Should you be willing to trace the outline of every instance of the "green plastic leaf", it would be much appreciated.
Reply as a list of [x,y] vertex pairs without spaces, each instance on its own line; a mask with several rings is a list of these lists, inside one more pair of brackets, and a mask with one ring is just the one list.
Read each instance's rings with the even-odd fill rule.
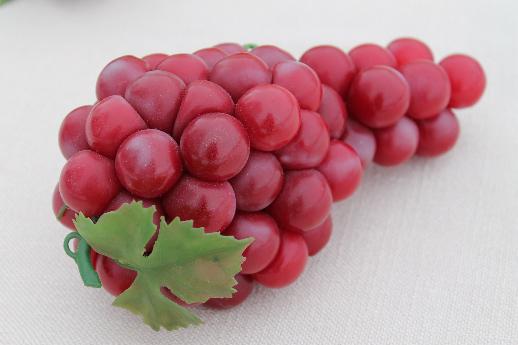
[[124,205],[116,211],[106,213],[95,223],[80,213],[74,222],[79,233],[94,250],[117,261],[122,266],[137,271],[137,277],[131,286],[114,300],[114,305],[128,310],[143,317],[144,322],[157,331],[161,327],[171,330],[202,322],[194,314],[163,296],[160,287],[167,287],[178,297],[188,303],[197,303],[204,302],[210,298],[219,298],[230,297],[234,291],[233,286],[237,283],[234,277],[241,269],[241,265],[244,260],[242,253],[253,239],[238,240],[230,236],[224,236],[218,233],[206,233],[200,228],[194,228],[191,221],[180,221],[178,217],[168,224],[162,217],[159,234],[150,256],[144,256],[146,244],[155,232],[156,228],[152,221],[155,208],[144,208],[140,201]]

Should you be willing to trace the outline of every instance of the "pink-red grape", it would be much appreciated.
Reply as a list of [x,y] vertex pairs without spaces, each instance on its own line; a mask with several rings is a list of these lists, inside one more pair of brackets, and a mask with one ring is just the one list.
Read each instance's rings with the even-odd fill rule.
[[274,154],[270,153],[252,150],[247,163],[240,173],[230,181],[235,192],[237,205],[238,209],[244,211],[258,211],[264,209],[272,203],[280,192],[283,184],[283,172],[281,164],[277,159]]
[[145,73],[148,69],[145,62],[143,60],[130,55],[120,57],[110,62],[101,72],[97,80],[96,91],[98,100],[101,100],[109,96],[116,95],[123,96],[127,86],[136,79]]
[[356,47],[349,51],[349,54],[359,72],[365,69],[379,65],[382,65],[392,67],[396,67],[396,59],[390,51],[385,48],[375,44],[366,43],[368,44],[362,44]]
[[235,216],[233,221],[228,228],[224,231],[224,235],[232,236],[238,239],[253,238],[254,240],[246,249],[243,254],[246,259],[242,265],[242,269],[241,273],[246,274],[251,274],[256,273],[264,269],[274,258],[278,251],[280,243],[280,231],[274,219],[264,212],[247,213],[239,212]]
[[308,250],[309,256],[314,256],[319,252],[326,246],[330,239],[332,233],[332,229],[333,225],[331,216],[328,216],[324,222],[320,225],[314,228],[307,231],[301,233],[306,243]]
[[291,169],[299,169],[312,168],[317,166],[321,163],[325,156],[329,147],[330,138],[327,126],[322,118],[318,113],[307,110],[301,110],[301,124],[300,129],[291,142],[276,152],[277,157],[284,167]]
[[299,103],[301,108],[315,111],[319,108],[322,96],[322,86],[317,74],[307,65],[303,63],[295,61],[284,61],[275,65],[273,69],[273,76],[272,83],[282,86],[291,92],[295,96]]
[[271,45],[263,45],[256,47],[250,51],[250,53],[260,58],[272,69],[277,63],[285,61],[294,61],[295,59],[290,53],[278,47]]
[[331,138],[340,138],[344,135],[346,121],[348,116],[347,110],[344,102],[341,96],[332,88],[324,84],[322,86],[323,93],[320,106],[317,112],[321,115],[328,127],[329,133]]
[[155,128],[165,132],[171,132],[180,104],[185,84],[182,80],[175,75],[168,72],[158,71],[148,72],[136,80],[127,87],[125,95],[126,99],[140,115],[147,124],[149,128]]
[[197,80],[207,80],[209,71],[205,62],[198,56],[191,54],[175,54],[166,58],[158,65],[156,69],[166,71],[174,74],[184,81],[185,85]]
[[126,100],[120,96],[116,95],[105,98],[94,106],[90,112],[85,125],[86,136],[89,146],[94,150],[101,154],[113,159],[120,145],[128,136],[137,131],[147,128],[146,124],[140,116]]
[[337,47],[326,45],[314,47],[305,52],[300,59],[300,61],[310,66],[318,75],[322,83],[329,85],[343,97],[347,95],[351,83],[356,73],[356,68],[351,58],[344,52]]
[[200,49],[193,54],[201,58],[206,64],[210,72],[211,69],[212,71],[213,66],[222,59],[228,55],[226,52],[221,49],[213,47],[209,48]]
[[137,275],[137,272],[120,266],[112,259],[98,253],[95,267],[103,287],[109,293],[114,296],[118,296],[131,286]]
[[59,190],[64,203],[76,212],[82,212],[86,217],[95,216],[101,214],[109,202],[116,196],[120,189],[120,185],[117,179],[113,161],[99,154],[89,150],[83,150],[73,155],[64,166],[61,173],[59,185]]
[[451,93],[451,88],[448,76],[442,67],[430,61],[423,60],[408,63],[401,67],[400,71],[408,82],[410,89],[410,103],[407,115],[415,119],[425,119],[433,116],[445,109],[449,102]]
[[236,106],[236,116],[243,124],[247,130],[250,140],[251,146],[256,149],[266,151],[272,151],[280,148],[284,146],[294,138],[298,131],[300,126],[300,107],[295,97],[287,90],[281,86],[268,84],[254,87],[244,94],[239,100]]
[[303,272],[308,258],[308,249],[303,237],[300,234],[288,231],[284,231],[281,235],[281,244],[277,255],[273,261],[262,271],[253,275],[254,279],[259,283],[270,288],[279,288],[284,287],[294,282]]
[[348,119],[346,125],[346,129],[343,140],[354,149],[359,156],[362,162],[363,167],[366,167],[373,160],[376,150],[376,140],[372,130],[368,128],[356,121],[352,119]]
[[418,155],[431,157],[440,155],[450,150],[455,144],[459,135],[460,129],[458,121],[454,113],[450,109],[446,109],[434,117],[423,120],[415,121],[419,129],[419,142],[417,150]]
[[181,176],[182,170],[182,164],[177,143],[167,134],[161,131],[154,129],[147,129],[135,133],[128,137],[121,145],[117,153],[115,161],[115,167],[117,175],[122,185],[133,194],[143,198],[155,198],[160,196],[166,192],[178,181]]
[[374,128],[379,128],[392,125],[405,115],[410,103],[410,89],[408,83],[400,73],[391,67],[383,66],[376,66],[364,70],[357,75],[351,87],[348,99],[351,112],[359,121],[368,126]]
[[429,47],[423,42],[413,38],[400,38],[391,42],[388,46],[388,50],[392,52],[397,61],[398,66],[402,66],[408,63],[419,60],[426,60],[433,61],[433,54]]
[[237,43],[229,42],[224,42],[226,43],[221,43],[214,46],[214,47],[222,50],[229,55],[232,54],[244,52],[246,51],[243,47],[243,46]]
[[143,57],[142,59],[145,63],[148,70],[150,71],[155,70],[158,65],[169,56],[167,54],[159,53],[153,53],[155,54],[150,54]]
[[193,220],[195,227],[204,227],[206,232],[210,232],[223,231],[231,222],[234,216],[236,207],[236,201],[234,192],[231,186],[228,182],[207,182],[185,175],[176,185],[173,189],[164,196],[162,203],[165,212],[171,218],[179,217],[182,221]]
[[210,74],[210,80],[223,87],[232,97],[235,102],[247,91],[253,87],[258,85],[269,84],[272,78],[272,75],[266,63],[254,55],[247,53],[237,53],[228,56],[219,61],[213,68]]
[[361,181],[363,173],[363,169],[361,161],[358,155],[353,148],[339,140],[333,140],[330,145],[328,152],[325,158],[317,169],[324,175],[328,183],[332,193],[334,201],[340,201],[350,196],[357,188]]
[[64,157],[68,159],[74,154],[79,151],[84,150],[89,148],[86,136],[85,129],[86,121],[92,106],[85,105],[72,110],[64,119],[59,130],[59,147]]
[[332,195],[328,184],[324,176],[316,170],[312,169],[304,170],[288,171],[285,176],[285,181],[282,189],[279,195],[268,209],[281,228],[294,228],[303,231],[311,229],[321,224],[325,219],[330,211],[332,203]]
[[404,117],[395,124],[389,127],[373,130],[376,139],[377,147],[374,161],[380,165],[389,166],[397,165],[405,162],[413,156],[417,148],[419,140],[419,131],[417,126],[414,121],[406,117]]
[[225,181],[237,175],[245,165],[248,159],[250,148],[249,139],[244,127],[237,119],[230,115],[222,113],[210,113],[198,117],[192,121],[182,134],[180,144],[180,149],[186,169],[195,176],[208,181]]

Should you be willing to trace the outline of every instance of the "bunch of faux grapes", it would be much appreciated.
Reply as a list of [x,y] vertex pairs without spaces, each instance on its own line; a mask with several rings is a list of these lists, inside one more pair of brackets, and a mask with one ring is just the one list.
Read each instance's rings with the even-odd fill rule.
[[[126,56],[113,60],[102,71],[97,82],[97,104],[76,108],[64,119],[59,136],[60,148],[67,160],[54,194],[54,211],[63,224],[73,229],[72,220],[78,211],[94,218],[135,199],[156,207],[155,222],[158,226],[160,217],[193,220],[195,226],[241,238],[253,237],[255,241],[247,248],[241,274],[237,276],[237,291],[232,298],[210,300],[205,304],[224,309],[239,304],[249,295],[255,282],[273,288],[286,286],[296,280],[303,271],[308,258],[322,249],[330,238],[332,226],[330,212],[332,202],[348,198],[359,185],[364,169],[371,160],[382,165],[399,165],[415,155],[436,156],[447,151],[455,144],[460,127],[451,108],[471,107],[481,96],[485,86],[484,72],[477,61],[464,55],[451,55],[436,65],[429,47],[415,39],[397,39],[386,48],[372,44],[361,45],[346,53],[334,46],[317,46],[305,52],[298,62],[287,52],[275,46],[259,46],[247,51],[240,45],[228,43],[200,50],[192,54],[154,54],[141,58]],[[121,267],[103,255],[92,255],[93,264],[105,289],[116,296],[131,285],[136,273]],[[163,293],[175,300],[169,290]]]

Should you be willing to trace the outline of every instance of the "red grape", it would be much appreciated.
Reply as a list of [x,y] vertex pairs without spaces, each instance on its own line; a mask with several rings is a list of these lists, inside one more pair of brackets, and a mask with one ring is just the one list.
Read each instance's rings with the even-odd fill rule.
[[246,50],[240,44],[236,43],[222,43],[214,46],[214,47],[222,50],[226,53],[230,55],[231,54],[245,52]]
[[389,126],[395,123],[402,117],[403,117],[408,109],[410,101],[410,89],[408,83],[400,73],[391,67],[383,66],[376,66],[364,70],[358,74],[353,83],[348,97],[350,109],[355,117],[364,124],[370,127],[377,128]]
[[228,55],[226,52],[221,49],[213,47],[209,48],[200,49],[193,54],[201,58],[206,64],[210,72],[211,69],[212,71],[213,66],[222,59]]
[[308,258],[308,249],[302,235],[288,231],[284,231],[281,236],[281,244],[277,255],[267,268],[253,276],[259,284],[272,288],[278,288],[286,286],[294,282],[303,272]]
[[123,96],[128,85],[147,71],[146,63],[142,60],[136,57],[127,55],[120,57],[110,62],[101,72],[97,80],[96,91],[98,100],[101,100],[109,96],[117,95]]
[[154,70],[155,70],[158,65],[169,56],[167,54],[159,53],[153,53],[155,54],[150,54],[143,57],[142,59],[145,63],[147,68],[149,71]]
[[332,195],[328,184],[324,176],[319,171],[312,169],[307,170],[288,171],[285,176],[285,182],[279,195],[269,208],[270,212],[281,228],[292,228],[299,229],[303,231],[311,229],[321,224],[330,212],[332,201]]
[[410,90],[410,104],[407,115],[415,119],[423,119],[431,117],[435,115],[447,107],[451,93],[451,88],[448,76],[442,67],[430,61],[425,60],[421,60],[405,64],[399,69],[409,84]]
[[59,143],[60,149],[64,157],[68,159],[77,152],[89,148],[85,132],[85,126],[87,118],[92,106],[85,105],[72,110],[64,119],[59,130]]
[[355,150],[348,145],[338,140],[333,140],[330,145],[327,155],[318,168],[318,169],[325,177],[328,183],[332,193],[334,201],[340,201],[350,196],[357,188],[361,181],[363,173],[363,169],[361,161]]
[[448,109],[446,109],[434,117],[423,120],[415,121],[419,129],[419,142],[417,150],[417,154],[423,156],[436,156],[444,153],[450,150],[455,144],[458,138],[460,130],[458,121],[453,112]]
[[224,235],[232,236],[238,239],[252,238],[255,240],[246,249],[243,254],[246,259],[242,265],[242,269],[241,273],[246,274],[251,274],[256,273],[264,269],[275,257],[279,248],[280,242],[280,231],[274,219],[265,213],[261,212],[253,213],[237,213],[231,225],[225,230]]
[[198,56],[191,54],[174,54],[163,60],[157,67],[157,69],[169,72],[174,74],[184,81],[185,85],[197,80],[207,80],[209,71],[206,63]]
[[82,212],[87,217],[99,215],[120,190],[120,185],[117,179],[113,162],[107,158],[99,154],[89,150],[83,150],[73,155],[64,166],[61,173],[59,185],[59,190],[65,204],[75,211]]
[[108,97],[97,103],[91,110],[86,122],[85,128],[87,140],[90,147],[99,153],[104,155],[110,158],[114,158],[118,148],[123,141],[130,135],[135,132],[146,128],[147,127],[144,121],[140,116],[126,100],[119,95]]
[[234,104],[229,94],[221,86],[209,81],[202,80],[195,81],[188,85],[184,93],[183,97],[173,129],[173,137],[179,141],[182,133],[185,128],[194,118],[202,114],[217,112],[232,114],[234,109]]
[[171,191],[166,194],[163,199],[163,206],[166,213],[170,218],[178,217],[182,220],[193,220],[195,227],[204,227],[206,232],[210,232],[223,231],[231,222],[234,216],[236,207],[236,201],[233,189],[228,182],[205,182],[189,176],[184,176]]
[[284,87],[290,91],[298,100],[301,108],[315,111],[319,108],[322,96],[322,88],[320,80],[315,72],[310,67],[303,63],[295,61],[287,61],[276,64],[273,70],[273,83]]
[[115,167],[117,175],[122,185],[133,194],[143,198],[155,198],[160,196],[167,191],[181,178],[182,166],[177,143],[167,134],[155,129],[147,129],[135,133],[127,138],[121,145],[117,153],[115,163]]
[[76,229],[73,222],[76,216],[78,214],[71,209],[67,207],[63,201],[59,191],[59,183],[54,189],[52,200],[52,205],[53,211],[56,217],[61,224],[70,229],[75,231]]
[[186,169],[196,176],[202,179],[212,181],[225,181],[237,175],[245,165],[248,159],[250,148],[249,139],[245,129],[241,123],[235,118],[230,115],[222,113],[213,113],[200,116],[193,120],[184,131],[180,143],[180,148]]
[[327,125],[329,132],[331,138],[340,138],[344,135],[345,126],[348,114],[342,97],[332,88],[324,84],[322,86],[323,93],[320,107],[318,111]]
[[156,211],[153,216],[153,223],[158,227],[160,224],[160,219],[164,214],[162,207],[159,201],[150,199],[142,199],[134,196],[125,191],[122,191],[114,197],[108,205],[104,211],[105,212],[115,211],[120,208],[123,204],[127,204],[136,201],[142,201],[143,206],[146,208],[153,206],[155,207]]
[[182,80],[175,75],[164,71],[150,71],[137,79],[127,87],[125,95],[126,99],[140,115],[147,124],[149,128],[155,128],[167,132],[171,132],[180,104],[185,84]]
[[114,296],[118,296],[130,287],[137,275],[137,272],[120,266],[112,259],[98,253],[95,267],[102,285],[105,290]]
[[376,140],[373,131],[352,119],[348,119],[346,126],[346,131],[343,140],[354,149],[359,156],[362,162],[363,167],[366,167],[373,160],[376,150]]
[[328,216],[324,222],[320,225],[313,229],[301,233],[304,239],[308,249],[309,256],[314,256],[327,245],[331,236],[332,230],[333,225],[331,216]]
[[210,74],[210,80],[223,87],[232,97],[236,101],[247,91],[253,87],[258,85],[269,84],[271,81],[272,75],[265,62],[253,55],[248,53],[238,53],[226,57],[218,62],[213,68]]
[[300,129],[291,142],[276,152],[277,157],[284,167],[291,169],[300,169],[316,167],[321,163],[325,156],[329,147],[330,138],[327,126],[321,116],[316,112],[305,110],[301,110],[301,124]]
[[247,130],[250,138],[250,143],[253,148],[265,151],[272,151],[280,148],[284,146],[294,138],[300,126],[300,109],[296,98],[287,90],[280,86],[268,84],[254,87],[244,94],[239,100],[236,106],[236,116],[243,124]]
[[238,209],[244,211],[258,211],[264,209],[272,203],[280,192],[283,184],[283,172],[281,164],[273,154],[259,151],[251,151],[248,162],[238,175],[233,178],[230,182],[235,192],[237,205]]
[[349,54],[359,72],[365,69],[379,65],[383,65],[391,67],[396,67],[396,60],[392,53],[385,48],[375,44],[363,44],[356,47],[349,51]]
[[240,304],[252,293],[253,289],[253,280],[251,277],[240,274],[234,276],[238,284],[234,287],[236,291],[231,298],[212,298],[203,304],[209,307],[216,309],[226,309],[234,307]]
[[419,140],[419,131],[417,126],[411,119],[404,117],[392,126],[374,130],[374,134],[376,138],[377,146],[376,153],[374,159],[375,162],[381,165],[388,166],[398,165],[410,159],[416,151]]
[[429,47],[424,43],[416,39],[410,38],[400,38],[391,42],[388,46],[388,50],[392,52],[392,53],[396,59],[399,66],[402,66],[408,63],[419,60],[426,60],[433,61],[433,54]]
[[462,108],[474,105],[481,97],[484,91],[486,83],[486,79],[484,71],[478,61],[469,56],[460,54],[454,54],[443,59],[440,64],[445,70],[448,75],[451,85],[451,98],[448,106],[454,108]]
[[351,58],[345,53],[337,47],[326,45],[321,46],[317,46],[310,49],[303,54],[300,61],[310,66],[318,75],[322,83],[329,85],[343,97],[347,95],[351,83],[356,73],[356,68]]
[[294,61],[295,59],[291,54],[284,50],[278,47],[271,45],[261,45],[251,50],[250,53],[260,58],[272,69],[277,63],[285,61]]

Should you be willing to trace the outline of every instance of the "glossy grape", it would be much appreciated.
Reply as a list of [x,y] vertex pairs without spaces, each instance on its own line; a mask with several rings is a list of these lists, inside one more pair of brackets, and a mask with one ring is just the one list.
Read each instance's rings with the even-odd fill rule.
[[234,216],[236,207],[236,201],[233,189],[228,182],[207,182],[185,175],[176,185],[173,189],[164,196],[162,204],[167,215],[171,218],[180,217],[181,220],[193,220],[195,227],[204,227],[206,232],[210,232],[223,231],[231,222]]
[[209,70],[210,71],[211,71],[214,65],[222,59],[228,55],[226,52],[221,49],[213,47],[209,48],[200,49],[193,54],[201,58],[206,64]]
[[282,167],[275,155],[270,153],[252,150],[247,163],[240,173],[230,181],[235,192],[236,200],[238,209],[244,211],[258,211],[264,209],[272,203],[280,192],[283,184],[283,172]]
[[330,145],[328,152],[325,158],[317,169],[323,174],[327,181],[331,190],[334,201],[340,201],[352,195],[359,185],[361,181],[363,173],[363,169],[361,161],[358,155],[353,148],[339,140],[333,140]]
[[112,295],[117,296],[119,295],[129,288],[137,276],[137,272],[120,266],[112,259],[106,256],[99,254],[96,261],[96,271],[104,289]]
[[393,54],[396,59],[398,65],[402,66],[408,63],[413,62],[419,60],[426,60],[433,61],[433,54],[429,47],[424,43],[416,39],[410,38],[400,38],[393,41],[389,44],[387,48]]
[[419,140],[419,131],[417,125],[411,119],[404,117],[392,126],[380,129],[376,129],[373,131],[376,138],[377,146],[376,153],[374,159],[375,162],[381,165],[390,166],[401,164],[410,159],[416,151]]
[[110,158],[114,158],[119,146],[128,136],[137,131],[147,128],[146,124],[140,116],[126,100],[119,95],[108,97],[97,103],[91,110],[86,122],[85,129],[88,143],[91,148],[101,154]]
[[61,173],[59,184],[59,190],[65,204],[76,212],[82,212],[87,217],[99,215],[120,190],[120,185],[117,179],[113,161],[99,154],[89,150],[83,150],[73,155],[64,166]]
[[155,70],[160,63],[168,57],[168,55],[167,54],[159,53],[153,53],[155,54],[150,54],[143,57],[142,59],[145,63],[148,70],[149,71]]
[[292,140],[298,132],[300,125],[300,108],[296,99],[290,92],[281,86],[268,84],[257,86],[251,89],[240,98],[236,106],[236,116],[243,124],[247,130],[250,140],[251,146],[256,149],[266,151],[272,151],[280,148],[284,146]]
[[76,230],[73,221],[77,214],[76,212],[66,206],[63,201],[59,191],[59,183],[54,189],[53,193],[52,202],[52,206],[54,214],[59,222],[63,225],[71,230]]
[[198,56],[191,54],[174,54],[163,60],[157,67],[157,69],[172,73],[178,76],[186,85],[196,80],[206,80],[208,77],[209,70],[205,62]]
[[160,196],[166,192],[178,181],[181,176],[182,170],[182,164],[177,143],[167,134],[155,129],[147,129],[135,133],[126,139],[121,145],[117,153],[115,161],[115,167],[117,175],[122,185],[133,194],[143,198],[155,198]]
[[214,46],[214,47],[222,50],[228,54],[232,54],[244,52],[246,51],[243,47],[243,46],[237,43],[222,43]]
[[368,44],[370,43],[357,46],[348,52],[349,54],[359,72],[365,69],[379,65],[382,65],[392,67],[396,67],[397,64],[396,59],[390,51],[385,48],[375,44]]
[[173,136],[178,142],[186,126],[195,118],[200,115],[207,113],[213,113],[218,112],[230,114],[234,113],[234,104],[229,94],[221,86],[209,81],[202,80],[195,81],[188,85],[184,93],[182,100],[173,129]]
[[232,97],[235,102],[247,91],[253,87],[258,85],[269,84],[272,78],[272,75],[266,63],[259,58],[249,53],[238,53],[226,57],[218,62],[213,68],[210,74],[210,80],[223,87]]
[[405,115],[410,103],[410,89],[408,83],[400,73],[391,67],[383,66],[376,66],[364,70],[358,74],[353,83],[348,97],[350,109],[352,113],[359,121],[368,126],[374,128],[379,128],[392,125]]
[[125,95],[126,99],[139,114],[146,123],[149,128],[155,128],[167,132],[171,132],[180,104],[185,84],[182,80],[175,75],[168,72],[160,71],[150,71],[137,79],[127,87]]
[[314,256],[319,252],[326,246],[330,239],[332,233],[332,229],[333,225],[331,216],[328,216],[324,222],[320,225],[315,228],[309,230],[301,233],[304,239],[308,249],[309,256]]
[[278,251],[280,243],[280,231],[274,219],[265,213],[261,212],[249,213],[238,212],[235,216],[233,221],[229,227],[225,230],[224,235],[232,236],[238,239],[254,238],[254,240],[246,249],[243,254],[246,259],[242,265],[242,269],[241,273],[246,274],[251,274],[256,273],[264,269],[274,258]]
[[110,62],[101,72],[97,80],[96,93],[98,100],[100,100],[113,95],[118,95],[123,96],[126,90],[127,85],[128,85],[136,79],[145,73],[148,69],[145,62],[143,60],[130,55],[120,57]]
[[322,88],[320,80],[315,72],[310,67],[303,63],[294,61],[285,61],[275,65],[273,69],[273,76],[272,83],[282,86],[291,92],[295,96],[299,103],[301,108],[315,111],[319,108],[322,96]]
[[285,181],[280,194],[268,209],[281,228],[295,228],[303,231],[311,229],[321,224],[329,214],[332,203],[332,195],[328,184],[324,176],[316,170],[310,169],[306,170],[288,171],[285,176]]
[[346,121],[348,116],[347,110],[344,102],[341,96],[332,88],[324,84],[322,86],[323,92],[320,106],[317,112],[321,115],[328,128],[330,137],[333,138],[340,138],[344,135]]
[[295,59],[291,54],[284,50],[278,47],[271,45],[261,45],[251,50],[250,53],[260,58],[272,69],[277,63],[285,61],[294,61]]
[[310,66],[318,75],[322,83],[330,86],[344,98],[347,94],[351,83],[356,73],[356,68],[351,58],[344,52],[337,47],[326,45],[312,47],[302,55],[300,61]]
[[448,76],[442,67],[430,61],[422,60],[405,64],[399,69],[409,84],[410,90],[410,103],[407,115],[415,119],[425,119],[433,116],[445,109],[449,102],[451,93],[451,88]]
[[343,140],[354,149],[359,156],[361,160],[362,164],[364,168],[373,160],[376,150],[376,140],[373,131],[352,119],[348,119],[346,126],[346,129]]
[[322,118],[318,113],[306,110],[301,110],[301,124],[300,129],[291,142],[276,152],[277,157],[284,167],[291,169],[302,169],[316,167],[321,163],[325,156],[329,147],[330,138],[327,126]]
[[462,108],[474,105],[481,97],[484,91],[486,83],[486,79],[484,71],[482,67],[477,60],[469,56],[461,54],[454,54],[443,59],[440,63],[448,75],[451,85],[451,98],[448,106],[452,108]]
[[180,148],[182,156],[186,169],[194,175],[204,180],[211,181],[225,181],[237,175],[245,165],[248,159],[250,148],[249,139],[245,129],[241,123],[233,117],[227,114],[221,113],[212,113],[200,116],[193,120],[184,131],[180,143]]
[[73,110],[64,118],[59,131],[59,147],[64,157],[68,159],[74,154],[79,151],[84,150],[89,148],[86,137],[85,128],[87,118],[92,107],[87,105],[76,108]]
[[231,298],[213,298],[204,303],[205,306],[216,309],[228,309],[236,306],[240,304],[247,299],[249,295],[253,292],[253,279],[249,276],[239,274],[235,276],[237,283],[237,285],[233,287],[237,290],[236,291]]
[[446,109],[434,117],[423,120],[415,121],[419,129],[419,142],[417,150],[418,155],[431,157],[440,155],[450,150],[455,144],[459,135],[460,129],[458,121],[454,113],[450,109]]
[[301,275],[305,268],[308,256],[308,249],[303,237],[300,234],[288,231],[284,231],[281,236],[281,244],[277,255],[270,265],[260,272],[253,275],[254,279],[259,283],[270,288],[279,288],[284,287],[292,283]]

